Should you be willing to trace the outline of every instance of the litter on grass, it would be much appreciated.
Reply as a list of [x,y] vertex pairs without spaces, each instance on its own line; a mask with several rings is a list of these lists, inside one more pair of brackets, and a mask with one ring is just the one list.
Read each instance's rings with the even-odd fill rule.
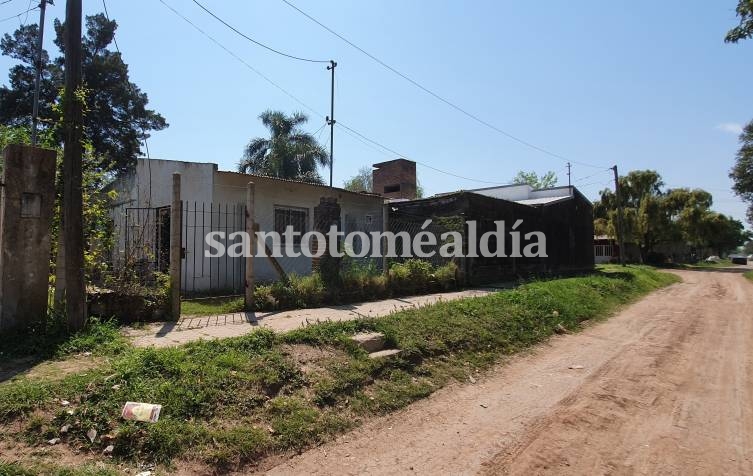
[[137,402],[126,402],[126,403],[122,411],[122,419],[155,423],[158,421],[162,406],[161,405]]

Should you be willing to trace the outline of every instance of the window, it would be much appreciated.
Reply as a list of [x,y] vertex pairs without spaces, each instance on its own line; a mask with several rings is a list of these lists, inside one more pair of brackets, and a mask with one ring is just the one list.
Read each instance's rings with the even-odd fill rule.
[[395,184],[397,185],[388,185],[384,186],[384,192],[382,193],[394,193],[399,192],[401,188],[399,184]]
[[293,231],[301,234],[294,237],[294,245],[300,245],[302,235],[307,232],[307,216],[308,212],[307,209],[287,207],[275,207],[274,212],[274,222],[275,231],[280,234],[282,243],[286,242],[283,234],[288,226],[292,226]]

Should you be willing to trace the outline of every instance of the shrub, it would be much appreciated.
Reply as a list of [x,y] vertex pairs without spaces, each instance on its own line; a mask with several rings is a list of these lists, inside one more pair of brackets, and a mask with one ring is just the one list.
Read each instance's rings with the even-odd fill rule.
[[278,309],[279,303],[273,294],[271,285],[260,285],[255,288],[254,295],[254,303],[256,311],[269,311]]
[[409,259],[402,263],[394,263],[390,268],[390,288],[394,293],[399,295],[412,294],[427,290],[431,287],[431,283],[434,278],[433,273],[434,270],[430,262],[417,259]]
[[287,281],[279,281],[272,284],[270,290],[271,295],[276,302],[278,308],[285,309],[291,309],[311,307],[315,307],[320,305],[325,301],[326,290],[321,276],[317,273],[312,273],[311,275],[302,277],[294,274],[289,276]]
[[457,286],[456,278],[457,266],[454,262],[451,262],[436,268],[433,274],[438,286],[443,290],[448,290],[456,288]]

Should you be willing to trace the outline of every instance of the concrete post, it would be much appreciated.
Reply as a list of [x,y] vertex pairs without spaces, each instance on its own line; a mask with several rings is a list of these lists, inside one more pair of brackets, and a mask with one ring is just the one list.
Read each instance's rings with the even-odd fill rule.
[[0,330],[27,327],[34,322],[43,320],[46,316],[48,299],[51,241],[51,228],[55,199],[55,151],[20,145],[8,145],[3,152],[2,197],[0,211]]
[[246,231],[250,240],[248,246],[250,255],[245,258],[245,288],[244,307],[246,311],[254,311],[254,291],[255,285],[254,272],[255,238],[255,186],[253,182],[249,182],[247,186],[246,205]]
[[[388,249],[387,244],[387,240],[383,240],[381,244],[383,274],[389,278],[389,261],[386,255]],[[389,231],[389,217],[390,207],[388,203],[383,204],[382,217],[382,232],[385,233]]]
[[179,173],[175,172],[173,176],[172,197],[170,223],[170,314],[173,320],[178,320],[180,317],[180,310],[181,306],[180,297],[181,273],[182,247],[181,233],[182,227],[181,177]]

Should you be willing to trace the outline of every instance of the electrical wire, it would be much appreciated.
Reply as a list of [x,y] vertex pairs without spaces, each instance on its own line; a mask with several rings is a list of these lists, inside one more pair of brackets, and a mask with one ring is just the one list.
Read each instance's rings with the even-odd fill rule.
[[180,18],[191,26],[197,31],[242,64],[247,68],[259,76],[271,85],[317,116],[323,119],[326,117],[305,103],[300,99],[276,83],[268,77],[252,66],[242,58],[225,46],[186,17],[163,0],[159,0],[162,4]]
[[[257,75],[318,117],[322,119],[326,117],[262,73],[216,39],[198,26],[188,18],[170,5],[164,0],[158,0],[169,10],[235,59]],[[408,158],[408,157],[369,138],[338,120],[335,124],[341,126],[346,130],[352,132],[354,137],[359,137],[362,142],[364,141],[373,144],[390,153],[397,156]],[[496,185],[501,185],[501,182],[494,182],[470,178],[439,169],[422,162],[414,161],[418,164],[444,174],[470,181],[475,182]],[[329,142],[328,138],[325,147]]]
[[589,167],[596,168],[604,168],[600,166],[572,160],[534,144],[503,130],[442,96],[403,73],[362,48],[327,26],[315,18],[299,8],[288,0],[281,0],[286,4],[304,16],[374,61],[383,67],[402,78],[421,90],[473,120],[502,135],[525,146],[538,151],[551,157]]
[[579,179],[573,181],[573,184],[575,184],[594,177],[607,172],[612,172],[612,168],[609,168],[593,174],[579,178]]
[[9,3],[15,0],[5,0],[1,2],[0,1],[0,5],[4,5]]
[[243,33],[234,27],[214,13],[202,4],[196,0],[193,0],[194,3],[211,16],[237,34],[247,40],[257,45],[277,54],[288,58],[311,63],[330,63],[330,60],[318,60],[296,56],[291,54],[286,53],[271,47],[252,38]]
[[444,174],[465,180],[481,183],[497,185],[504,185],[500,182],[495,182],[470,178],[446,171],[416,160],[410,158],[404,154],[402,154],[364,135],[343,123],[342,121],[339,121],[335,124],[344,128],[365,140],[393,154],[413,161],[425,167]]
[[11,20],[15,18],[19,18],[24,15],[27,15],[27,19],[28,19],[28,15],[30,12],[35,10],[39,8],[39,6],[35,6],[37,7],[32,7],[27,9],[27,10],[17,14],[4,18],[0,19],[0,22],[3,22]]
[[[146,153],[147,163],[149,178],[148,201],[148,206],[151,207],[152,203],[152,179],[151,160],[149,147],[147,138],[147,134],[143,124],[139,124],[141,131]],[[104,12],[107,20],[110,21],[106,0],[102,0]],[[113,40],[116,50],[121,57],[122,62],[122,53],[117,42],[117,39],[113,35]],[[132,84],[129,80],[128,85],[132,94],[137,94]]]

